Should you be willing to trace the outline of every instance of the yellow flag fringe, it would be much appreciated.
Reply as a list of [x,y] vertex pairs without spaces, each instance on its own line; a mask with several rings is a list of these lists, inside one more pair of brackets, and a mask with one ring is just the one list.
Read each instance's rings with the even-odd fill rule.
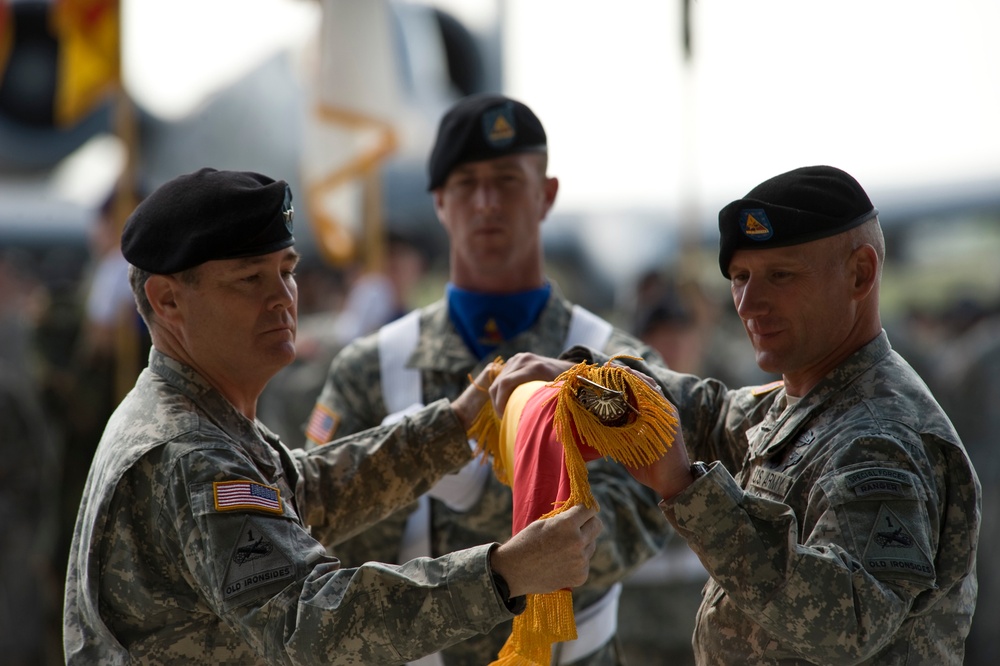
[[577,634],[572,603],[572,593],[568,590],[560,590],[547,594],[527,594],[525,611],[513,619],[514,625],[511,634],[491,666],[549,666],[551,659],[551,647],[554,643],[577,639]]
[[[538,519],[550,518],[578,504],[599,509],[590,489],[586,463],[579,446],[587,445],[606,457],[630,467],[646,466],[659,459],[673,443],[678,425],[677,413],[660,392],[622,366],[589,364],[584,362],[572,367],[557,377],[549,386],[560,385],[560,390],[548,400],[557,400],[554,418],[554,431],[564,448],[566,466],[570,484],[570,497]],[[550,662],[552,644],[576,639],[577,635],[570,590],[560,590],[552,593],[527,595],[526,611],[514,618],[511,635],[491,666],[547,666]],[[492,456],[494,472],[501,482],[512,486],[513,469],[505,469],[501,452],[501,419],[488,400],[467,432],[477,443],[477,453]],[[608,414],[621,412],[621,400],[614,406],[614,394],[591,393],[593,399],[581,399],[592,388],[585,380],[620,393],[628,404],[623,414],[608,422]],[[498,358],[493,367],[498,372],[504,363]]]

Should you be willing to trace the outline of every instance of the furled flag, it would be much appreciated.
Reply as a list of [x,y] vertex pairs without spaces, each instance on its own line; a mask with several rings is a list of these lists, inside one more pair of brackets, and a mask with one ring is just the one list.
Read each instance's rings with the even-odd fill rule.
[[366,190],[377,185],[378,169],[382,161],[394,153],[398,144],[395,116],[401,107],[400,91],[402,84],[389,4],[386,0],[323,0],[322,6],[317,93],[303,156],[307,199],[315,237],[323,257],[337,265],[354,260],[358,255],[366,224],[380,223],[379,197]]
[[0,0],[0,82],[2,82],[7,63],[13,44],[13,16],[9,0]]
[[55,0],[51,12],[51,28],[59,46],[57,78],[54,105],[54,121],[61,126],[71,126],[83,118],[101,102],[120,88],[121,77],[120,54],[120,0]]
[[[605,456],[631,467],[646,466],[659,458],[673,442],[678,423],[675,411],[664,396],[622,366],[579,363],[549,383],[537,381],[522,384],[511,395],[502,418],[498,418],[488,400],[468,433],[478,441],[480,450],[492,456],[496,477],[512,487],[513,503],[512,534],[516,534],[534,520],[550,518],[578,504],[596,508],[597,503],[590,490],[586,462]],[[577,639],[577,633],[570,589],[527,596],[526,612],[514,617],[512,631],[493,666],[543,666],[549,664],[553,643]]]

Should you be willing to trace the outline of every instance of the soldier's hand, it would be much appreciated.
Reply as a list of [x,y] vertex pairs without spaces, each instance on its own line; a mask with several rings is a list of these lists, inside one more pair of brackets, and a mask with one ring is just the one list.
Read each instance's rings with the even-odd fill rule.
[[524,352],[513,355],[505,363],[502,370],[490,386],[489,394],[497,414],[502,415],[510,396],[517,387],[524,383],[537,380],[546,381],[552,381],[563,372],[573,366],[573,362],[542,356],[533,353]]
[[669,499],[683,490],[694,481],[690,468],[690,462],[687,452],[682,429],[678,427],[675,434],[673,444],[664,454],[661,458],[646,466],[640,467],[634,467],[626,466],[631,475],[639,482],[655,491],[663,499]]
[[597,537],[604,528],[595,510],[579,505],[550,518],[535,521],[494,550],[491,556],[491,567],[507,580],[512,597],[528,594],[542,594],[581,585],[587,580],[591,559],[595,551]]
[[479,412],[490,396],[487,390],[491,387],[491,383],[497,374],[494,363],[489,363],[459,397],[452,401],[451,406],[464,429],[468,431]]

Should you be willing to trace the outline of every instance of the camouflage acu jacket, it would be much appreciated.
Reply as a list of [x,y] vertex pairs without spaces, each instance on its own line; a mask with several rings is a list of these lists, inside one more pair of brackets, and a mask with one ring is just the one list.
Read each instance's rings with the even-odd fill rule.
[[[153,350],[149,365],[110,420],[92,464],[76,526],[66,581],[64,635],[65,658],[69,664],[400,664],[512,618],[495,591],[487,560],[489,545],[402,567],[374,563],[346,570],[308,533],[308,522],[351,533],[410,501],[439,477],[471,458],[464,433],[449,406],[441,401],[394,426],[359,434],[337,448],[291,452],[258,422],[246,419],[191,369]],[[402,468],[408,469],[407,484],[399,483]]]
[[[609,587],[658,551],[669,537],[670,529],[658,507],[655,495],[632,479],[625,469],[611,461],[595,461],[589,465],[591,488],[600,505],[600,518],[604,524],[588,583],[573,592],[577,610],[605,594]],[[332,414],[339,423],[333,435],[336,445],[342,437],[380,423],[387,414],[382,395],[377,337],[373,335],[353,342],[334,358],[318,403]],[[473,357],[451,322],[443,299],[421,310],[419,342],[408,363],[421,371],[424,404],[459,395],[492,357],[480,360]],[[434,499],[430,500],[432,521],[431,550],[437,556],[487,541],[503,541],[511,537],[511,490],[491,476],[478,502],[470,510],[461,513]],[[555,290],[534,327],[501,345],[495,354],[506,359],[523,350],[556,358],[563,350],[573,306]],[[409,506],[350,541],[333,545],[336,534],[319,536],[348,565],[368,559],[397,563]],[[486,636],[474,637],[443,652],[446,666],[490,663],[510,633],[510,623],[503,623]],[[609,354],[626,353],[646,359],[653,365],[663,365],[657,353],[633,337],[615,328],[605,349]],[[573,663],[583,666],[603,666],[620,663],[610,643],[590,657]]]
[[981,488],[973,467],[951,424],[918,375],[891,348],[884,332],[841,365],[798,402],[788,406],[782,385],[730,390],[715,381],[671,373],[656,373],[671,400],[679,406],[685,439],[693,460],[717,461],[707,474],[663,506],[665,515],[696,552],[710,574],[697,619],[694,644],[698,665],[759,664],[824,664],[961,665],[977,594],[975,567],[980,519]]

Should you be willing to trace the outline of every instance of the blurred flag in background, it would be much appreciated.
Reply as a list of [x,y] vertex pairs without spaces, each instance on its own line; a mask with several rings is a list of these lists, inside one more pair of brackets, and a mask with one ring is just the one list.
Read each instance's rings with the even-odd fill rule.
[[0,0],[0,82],[2,82],[6,67],[7,60],[13,43],[13,28],[12,15],[8,0]]
[[[378,171],[381,163],[396,151],[398,143],[395,114],[401,106],[401,78],[393,31],[392,14],[386,0],[323,0],[319,52],[318,80],[315,84],[314,111],[308,123],[303,172],[314,234],[321,253],[330,263],[341,264],[361,258],[372,261],[371,252],[377,252],[377,238],[381,237],[381,219]],[[365,248],[366,240],[374,243]]]
[[121,80],[120,51],[120,0],[55,0],[51,13],[51,29],[59,45],[58,72],[54,103],[54,119],[59,126],[68,126],[77,122],[108,97],[119,89]]
[[25,127],[68,130],[79,124],[121,89],[119,0],[0,0],[0,118]]

